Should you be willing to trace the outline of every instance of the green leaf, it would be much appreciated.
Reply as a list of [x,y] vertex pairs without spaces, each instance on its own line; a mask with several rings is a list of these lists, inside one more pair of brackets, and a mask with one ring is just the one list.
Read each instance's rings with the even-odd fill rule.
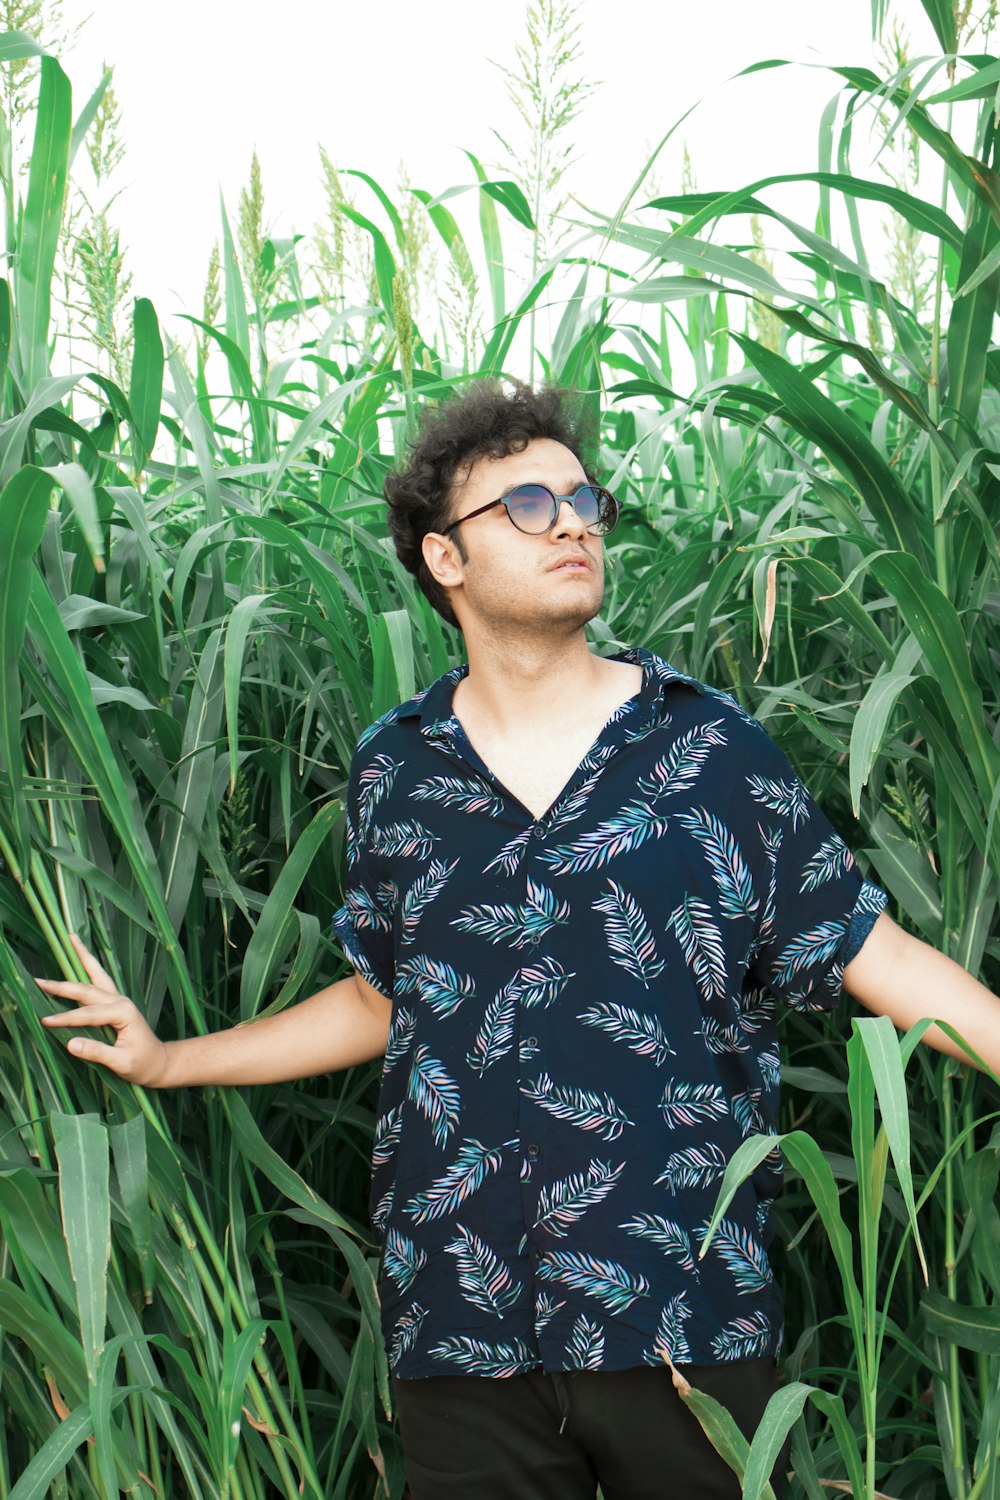
[[789,1431],[801,1413],[814,1388],[800,1382],[792,1382],[779,1388],[770,1398],[751,1441],[743,1475],[743,1500],[758,1500],[768,1492],[770,1475]]
[[274,979],[274,971],[287,949],[287,936],[294,902],[319,850],[327,841],[335,823],[341,814],[341,803],[333,801],[321,807],[299,837],[282,865],[245,952],[240,986],[240,1014],[243,1021],[252,1019],[259,1008],[265,989]]
[[108,1138],[106,1129],[97,1116],[52,1114],[51,1120],[59,1170],[59,1187],[63,1226],[77,1298],[83,1348],[91,1385],[96,1381],[105,1335],[107,1300],[107,1270],[111,1248]]
[[263,608],[274,595],[269,594],[252,594],[240,600],[230,614],[226,627],[224,655],[224,687],[230,771],[230,793],[234,788],[238,772],[239,726],[239,706],[244,654],[248,635],[259,613],[267,618],[270,612]]
[[1000,1356],[1000,1307],[964,1305],[930,1289],[924,1293],[920,1303],[928,1333],[949,1343],[993,1356]]
[[157,316],[152,303],[147,298],[136,298],[133,318],[133,355],[129,397],[129,404],[132,416],[133,437],[136,447],[135,466],[138,473],[152,453],[159,425],[163,386],[164,354]]
[[944,53],[953,53],[957,50],[958,42],[956,12],[953,0],[920,0],[933,28]]
[[5,64],[30,58],[47,56],[45,50],[34,37],[23,31],[13,29],[0,33],[0,62]]
[[880,203],[896,212],[916,229],[942,239],[960,251],[963,239],[962,229],[938,206],[918,198],[889,183],[859,178],[848,173],[818,171],[767,176],[734,191],[715,193],[704,192],[655,198],[647,207],[684,215],[684,234],[694,236],[705,226],[728,214],[751,212],[770,215],[787,222],[755,195],[769,187],[794,183],[811,183],[840,193],[847,197]]
[[44,470],[63,491],[68,500],[81,534],[88,548],[92,562],[97,572],[104,573],[104,540],[93,483],[84,469],[78,463],[65,463]]
[[851,801],[855,817],[859,813],[861,793],[882,750],[888,724],[900,694],[915,678],[913,674],[896,669],[888,670],[882,668],[872,681],[857,712],[851,732],[849,774]]
[[881,1118],[907,1212],[925,1282],[928,1278],[927,1265],[917,1221],[910,1158],[909,1108],[899,1042],[894,1025],[887,1015],[853,1018],[852,1029],[861,1038],[871,1072]]
[[498,324],[505,315],[505,262],[498,218],[492,196],[483,190],[483,185],[487,180],[487,174],[476,157],[471,152],[466,151],[480,184],[479,207],[480,226],[490,285],[493,323]]
[[[707,1393],[699,1390],[679,1372],[674,1372],[674,1384],[683,1402],[697,1419],[710,1443],[739,1478],[743,1480],[750,1448],[750,1444],[725,1406]],[[766,1478],[755,1494],[765,1500],[774,1500],[774,1492]],[[743,1494],[747,1493],[744,1485]]]
[[21,739],[22,692],[20,678],[20,660],[25,634],[35,555],[43,535],[53,484],[52,477],[36,467],[27,467],[17,472],[0,493],[0,760],[6,774],[8,807],[12,814],[19,862],[26,873],[30,855],[30,819],[22,791],[23,773]]
[[973,674],[966,636],[954,605],[926,575],[915,558],[902,553],[888,553],[873,559],[871,569],[881,585],[892,595],[909,629],[915,635],[950,713],[957,736],[966,753],[980,797],[988,807],[1000,773],[1000,754],[985,725],[982,692]]
[[40,84],[26,200],[19,227],[18,252],[13,271],[14,294],[20,342],[22,388],[30,392],[48,371],[51,285],[63,213],[72,126],[70,82],[54,58],[43,55],[40,67]]
[[8,1500],[45,1500],[51,1493],[52,1483],[69,1462],[76,1450],[92,1435],[93,1420],[89,1399],[76,1407],[64,1420],[56,1422],[55,1429],[35,1453],[9,1492]]
[[785,417],[794,428],[820,448],[868,506],[881,529],[887,544],[923,556],[924,548],[913,511],[913,503],[891,468],[884,462],[854,417],[817,389],[816,385],[790,362],[749,337],[733,333],[733,337],[783,403]]
[[151,1303],[156,1283],[156,1261],[153,1244],[153,1228],[149,1197],[149,1167],[146,1145],[146,1121],[140,1113],[125,1121],[109,1126],[110,1142],[122,1205],[136,1251],[146,1303]]
[[415,691],[415,681],[412,630],[410,619],[404,610],[393,610],[379,614],[375,621],[372,641],[373,655],[372,711],[376,718],[398,703],[412,697]]
[[100,81],[81,111],[73,127],[71,137],[68,166],[72,166],[78,151],[85,139],[96,117],[102,100],[113,75],[113,70],[107,67],[102,74]]

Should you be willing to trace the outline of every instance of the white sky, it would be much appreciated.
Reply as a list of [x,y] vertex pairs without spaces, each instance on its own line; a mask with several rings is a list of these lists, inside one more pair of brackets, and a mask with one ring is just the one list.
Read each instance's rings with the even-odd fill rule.
[[[317,143],[322,141],[337,166],[365,169],[395,197],[398,163],[405,160],[412,185],[437,192],[473,177],[460,148],[495,161],[501,154],[490,127],[517,134],[518,126],[494,61],[513,66],[523,31],[523,0],[383,0],[369,8],[352,0],[267,0],[171,0],[167,7],[128,0],[64,0],[68,16],[91,15],[73,51],[64,57],[78,109],[99,79],[102,61],[113,64],[128,152],[115,211],[137,295],[152,296],[161,316],[200,309],[209,250],[218,233],[220,188],[233,220],[254,147],[262,164],[268,230],[279,236],[309,231],[321,211]],[[708,5],[664,0],[580,0],[582,74],[601,83],[575,126],[578,159],[569,184],[584,202],[611,212],[661,135],[692,105],[699,104],[660,159],[654,178],[662,191],[678,191],[683,145],[688,146],[699,188],[730,188],[768,173],[815,169],[818,118],[838,82],[818,67],[786,68],[726,83],[740,68],[778,56],[804,63],[872,63],[870,0],[714,0]],[[895,12],[910,30],[915,53],[938,51],[918,0],[896,0]]]

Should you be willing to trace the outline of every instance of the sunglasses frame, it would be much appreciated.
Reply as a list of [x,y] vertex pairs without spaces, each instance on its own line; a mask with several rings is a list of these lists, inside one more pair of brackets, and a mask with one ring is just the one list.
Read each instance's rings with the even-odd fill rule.
[[[614,521],[605,531],[593,532],[590,527],[586,528],[589,535],[606,536],[614,529],[620,517],[620,505],[616,497],[603,486],[583,481],[572,494],[556,495],[548,486],[536,481],[526,481],[521,485],[517,485],[507,494],[489,502],[446,526],[439,534],[446,535],[463,522],[476,517],[500,505],[504,505],[509,520],[522,535],[545,536],[557,522],[562,500],[569,501],[576,512],[575,500],[580,491],[585,488],[596,491],[600,495],[607,496],[614,506]],[[552,518],[548,526],[542,532],[526,532],[513,520],[507,502],[517,490],[530,484],[546,491],[551,496],[554,507]]]

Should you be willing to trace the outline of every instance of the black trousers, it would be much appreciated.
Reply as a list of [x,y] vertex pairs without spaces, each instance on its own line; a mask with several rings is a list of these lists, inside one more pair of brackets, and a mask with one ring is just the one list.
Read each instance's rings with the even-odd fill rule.
[[[712,1446],[674,1388],[668,1368],[646,1367],[619,1371],[530,1372],[510,1377],[442,1376],[423,1379],[393,1379],[411,1500],[595,1500],[598,1483],[606,1500],[739,1500],[741,1484]],[[692,1384],[723,1403],[749,1439],[778,1383],[775,1361],[769,1358],[716,1365],[679,1367]],[[790,1447],[787,1443],[775,1466],[772,1483],[780,1496]]]

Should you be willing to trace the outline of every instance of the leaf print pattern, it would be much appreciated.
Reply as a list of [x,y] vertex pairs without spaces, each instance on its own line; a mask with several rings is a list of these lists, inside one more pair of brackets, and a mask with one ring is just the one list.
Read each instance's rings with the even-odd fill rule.
[[683,1126],[692,1126],[707,1121],[724,1117],[730,1110],[724,1091],[721,1086],[708,1083],[698,1084],[671,1079],[666,1086],[659,1107],[670,1130]]
[[483,813],[492,818],[500,816],[505,810],[505,802],[482,781],[443,776],[434,776],[420,783],[411,794],[417,800],[432,800],[466,813]]
[[801,894],[815,890],[823,884],[838,877],[855,866],[854,857],[839,836],[835,835],[825,841],[803,867],[801,884],[799,890]]
[[486,1070],[499,1059],[509,1053],[513,1044],[516,1004],[512,985],[508,985],[497,994],[488,1006],[470,1051],[466,1055],[466,1060],[470,1068],[481,1078]]
[[[615,1364],[707,1363],[774,1352],[781,1334],[767,1256],[770,1202],[781,1186],[782,1159],[775,1142],[780,1066],[776,1038],[778,997],[802,1010],[832,1006],[842,965],[840,939],[852,912],[884,905],[767,734],[736,706],[644,653],[630,654],[642,666],[643,690],[613,715],[549,812],[538,820],[483,771],[452,711],[451,693],[461,668],[439,680],[419,708],[411,701],[383,718],[353,762],[345,812],[349,862],[335,935],[357,971],[393,1000],[372,1157],[371,1221],[380,1240],[383,1335],[394,1371],[403,1377],[475,1373],[500,1377],[533,1368],[600,1368],[614,1349]],[[701,1263],[696,1257],[735,1141],[749,1134],[766,1137],[754,1192],[734,1197]]]
[[686,961],[694,976],[701,996],[707,1001],[725,994],[728,974],[723,938],[707,904],[695,896],[685,895],[680,904],[671,914],[669,921],[680,943]]
[[780,1057],[776,1048],[771,1048],[758,1053],[758,1065],[764,1085],[769,1091],[777,1091],[780,1086]]
[[371,836],[370,846],[373,854],[383,857],[397,856],[402,857],[429,858],[437,839],[421,823],[409,820],[376,827]]
[[620,814],[602,823],[594,830],[569,844],[556,846],[542,854],[541,859],[557,875],[581,873],[603,867],[619,856],[636,850],[652,838],[660,838],[667,831],[668,819],[658,813],[654,804],[634,801],[626,805]]
[[392,929],[394,909],[398,898],[398,892],[394,884],[386,883],[377,889],[374,895],[365,890],[353,889],[348,893],[347,902],[356,926],[363,929],[369,929],[388,933]]
[[402,1121],[402,1105],[397,1105],[378,1117],[375,1128],[372,1160],[374,1166],[385,1165],[394,1155],[398,1144]]
[[693,729],[676,740],[667,753],[657,761],[649,775],[638,782],[638,788],[644,795],[656,798],[675,795],[690,790],[699,776],[711,749],[726,744],[726,737],[722,729],[722,720],[715,720],[710,723]]
[[427,1316],[429,1310],[415,1303],[397,1321],[391,1338],[388,1355],[390,1365],[395,1368],[404,1354],[410,1351],[416,1344],[421,1327]]
[[607,756],[601,757],[601,763],[565,800],[558,803],[554,815],[548,821],[549,833],[555,832],[570,823],[579,819],[586,810],[593,790],[599,781]]
[[606,1002],[595,1006],[579,1015],[578,1019],[607,1033],[616,1041],[622,1042],[633,1051],[641,1055],[652,1057],[657,1066],[661,1065],[675,1053],[666,1036],[658,1019],[613,1002]]
[[758,1087],[733,1095],[731,1103],[733,1115],[739,1126],[743,1137],[754,1133],[762,1133],[767,1129],[760,1107],[762,1092]]
[[700,1269],[697,1264],[689,1233],[680,1225],[657,1214],[641,1213],[619,1226],[634,1236],[647,1239],[656,1244],[668,1254],[678,1256],[680,1269],[691,1273],[696,1280],[700,1277]]
[[570,1226],[578,1222],[587,1209],[603,1201],[614,1188],[624,1167],[624,1162],[614,1166],[593,1158],[585,1173],[574,1173],[540,1189],[537,1215],[533,1227],[547,1230],[556,1237],[565,1237]]
[[758,933],[758,944],[763,945],[772,941],[777,917],[777,904],[778,862],[783,836],[782,827],[770,832],[758,825],[758,831],[768,864],[768,885]]
[[451,1016],[464,1000],[475,998],[475,983],[470,976],[460,974],[449,964],[420,955],[402,962],[397,971],[396,992],[403,995],[417,991],[437,1016]]
[[443,889],[449,877],[458,866],[458,859],[447,865],[444,861],[434,860],[430,864],[426,873],[414,882],[404,896],[401,908],[402,931],[407,940],[412,938],[425,910]]
[[561,964],[545,955],[538,963],[520,967],[515,984],[515,997],[518,1004],[525,1008],[541,1007],[546,1009],[557,999],[569,981],[576,977],[575,973],[564,970]]
[[700,1035],[708,1051],[715,1055],[745,1052],[749,1050],[749,1044],[743,1035],[738,1023],[725,1027],[712,1017],[705,1017],[695,1034]]
[[613,1141],[621,1135],[625,1126],[635,1124],[610,1096],[573,1087],[557,1086],[547,1073],[542,1073],[534,1082],[521,1086],[524,1095],[554,1116],[582,1129],[596,1131],[604,1140]]
[[359,809],[358,834],[359,839],[366,839],[376,805],[390,794],[400,764],[387,754],[378,754],[360,773],[358,779],[358,805]]
[[458,1281],[464,1300],[486,1313],[501,1317],[523,1293],[523,1283],[513,1280],[509,1269],[483,1240],[463,1226],[458,1224],[456,1240],[444,1246],[446,1253],[456,1256],[458,1264]]
[[460,1095],[458,1086],[446,1071],[442,1063],[430,1056],[427,1047],[422,1044],[416,1048],[409,1076],[408,1095],[430,1122],[435,1143],[443,1147],[450,1136],[458,1127]]
[[594,903],[593,909],[605,915],[605,929],[609,950],[615,963],[648,988],[651,982],[662,973],[665,964],[657,955],[654,937],[644,913],[632,894],[611,880],[606,894]]
[[600,1369],[604,1356],[605,1338],[603,1328],[582,1313],[575,1322],[567,1346],[568,1369],[595,1370]]
[[752,877],[735,838],[717,816],[704,808],[698,807],[687,813],[678,814],[677,819],[704,848],[718,893],[720,910],[723,916],[731,918],[752,917],[759,909],[759,901],[754,893]]
[[765,1250],[746,1229],[723,1218],[712,1241],[711,1247],[723,1260],[733,1275],[735,1284],[741,1292],[753,1293],[765,1290],[774,1280]]
[[809,817],[808,796],[804,786],[796,779],[778,780],[757,775],[750,775],[745,778],[754,800],[791,820],[793,833]]
[[466,908],[451,924],[460,931],[474,933],[494,944],[504,942],[516,949],[523,948],[569,920],[570,908],[566,900],[558,900],[550,889],[529,879],[527,901],[521,906],[491,904]]
[[395,1282],[401,1291],[406,1291],[427,1263],[428,1258],[426,1252],[417,1248],[412,1240],[396,1229],[390,1229],[386,1238],[383,1268],[386,1275]]
[[683,1189],[710,1186],[725,1172],[726,1156],[720,1147],[711,1141],[705,1146],[685,1149],[671,1154],[662,1173],[654,1179],[657,1184],[665,1183],[672,1195]]
[[371,1221],[373,1226],[380,1235],[384,1230],[393,1207],[394,1199],[394,1188],[390,1188],[379,1200],[371,1212]]
[[566,1302],[562,1300],[556,1302],[548,1292],[540,1291],[536,1294],[535,1311],[535,1332],[541,1332],[559,1310],[566,1306]]
[[690,1347],[682,1325],[692,1315],[684,1292],[680,1292],[668,1301],[661,1313],[652,1354],[644,1356],[648,1364],[662,1365],[666,1355],[675,1363],[692,1362]]
[[836,955],[842,943],[846,923],[842,921],[824,921],[808,931],[799,935],[783,949],[778,958],[774,982],[780,986],[789,986],[795,978],[812,965],[822,963]]
[[[451,1165],[429,1188],[412,1196],[405,1205],[405,1211],[416,1224],[422,1224],[451,1214],[480,1188],[490,1175],[500,1170],[503,1157],[503,1147],[489,1148],[478,1140],[469,1138],[464,1141]],[[516,1144],[511,1140],[505,1146]]]
[[384,1057],[383,1075],[392,1069],[399,1060],[409,1052],[412,1043],[416,1021],[416,1014],[401,1005],[396,1011],[390,1029],[389,1037]]
[[712,1350],[720,1360],[747,1360],[762,1357],[767,1349],[770,1329],[766,1315],[759,1311],[747,1317],[738,1317],[727,1323],[719,1334],[711,1340]]
[[517,1338],[492,1344],[465,1336],[452,1336],[442,1340],[428,1350],[430,1356],[456,1365],[471,1375],[489,1376],[499,1378],[514,1375],[537,1364],[537,1360],[523,1339]]
[[500,874],[511,877],[515,874],[526,851],[531,837],[532,830],[530,826],[506,843],[494,858],[489,861],[483,870],[483,874]]
[[542,1279],[560,1281],[593,1297],[614,1313],[623,1312],[639,1298],[650,1295],[650,1284],[644,1276],[631,1273],[616,1261],[568,1251],[551,1251],[544,1254],[538,1262],[537,1273]]

